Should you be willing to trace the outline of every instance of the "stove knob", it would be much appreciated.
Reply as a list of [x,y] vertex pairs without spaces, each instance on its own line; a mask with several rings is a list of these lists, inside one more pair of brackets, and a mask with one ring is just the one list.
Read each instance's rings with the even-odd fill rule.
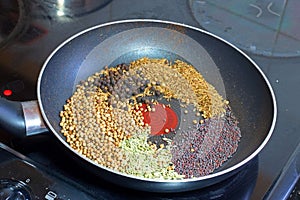
[[31,200],[31,197],[28,186],[27,186],[22,182],[10,179],[0,179],[0,199],[11,200]]

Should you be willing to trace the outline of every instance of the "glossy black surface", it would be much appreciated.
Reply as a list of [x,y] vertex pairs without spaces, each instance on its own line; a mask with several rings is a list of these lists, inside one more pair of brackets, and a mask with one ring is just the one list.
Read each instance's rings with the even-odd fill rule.
[[[22,107],[20,103],[15,101],[10,101],[5,98],[0,97],[0,114],[1,112],[0,119],[0,126],[4,132],[5,131],[9,132],[13,135],[16,136],[25,137],[25,121],[23,115]],[[8,120],[10,119],[15,119],[13,120]]]
[[12,200],[19,200],[23,199],[27,200],[31,200],[31,196],[30,193],[26,187],[22,182],[11,179],[0,179],[0,195],[1,199]]
[[[0,23],[10,20],[9,25],[1,35],[0,46],[0,90],[2,97],[4,90],[9,89],[13,90],[13,94],[5,98],[22,101],[36,99],[36,88],[37,78],[42,65],[53,49],[67,38],[77,32],[97,24],[121,19],[138,18],[150,18],[174,21],[200,27],[201,25],[194,16],[195,9],[191,8],[192,2],[201,4],[205,1],[184,1],[178,0],[174,1],[162,1],[158,0],[152,1],[128,0],[129,1],[114,0],[83,15],[63,14],[57,5],[49,4],[49,1],[8,1],[2,0],[0,4],[1,10],[0,14],[1,18]],[[289,158],[295,150],[300,141],[300,131],[299,116],[300,111],[299,102],[300,92],[298,88],[300,81],[299,77],[300,71],[300,58],[297,54],[300,47],[294,42],[280,41],[285,46],[280,54],[268,55],[254,52],[255,48],[245,49],[249,56],[255,60],[266,74],[274,89],[278,104],[278,118],[275,130],[271,139],[258,157],[258,174],[253,191],[249,193],[249,199],[261,199],[265,197],[286,164]],[[7,133],[1,134],[1,140],[7,143],[41,163],[48,159],[42,159],[54,148],[51,144],[47,147],[48,141],[34,143],[28,146],[17,144],[12,144],[4,137]],[[298,7],[293,5],[293,1],[275,1],[265,2],[266,9],[271,2],[271,10],[284,16],[286,12],[290,13]],[[249,1],[244,4],[240,2],[246,9],[247,15],[253,14],[251,22],[261,23],[257,17],[257,8],[249,7],[249,3],[263,5],[265,1]],[[281,27],[293,27],[293,22],[298,22],[299,18],[296,14],[281,21]],[[57,158],[53,154],[46,163],[64,163],[64,159]],[[266,17],[278,22],[277,15],[271,14]],[[101,184],[93,189],[106,193]],[[258,43],[262,39],[258,33],[253,42]],[[64,170],[59,167],[55,170],[68,174],[68,170]],[[295,34],[299,36],[299,31],[295,28]],[[83,184],[89,185],[82,178]],[[12,29],[16,25],[21,28]],[[77,176],[69,175],[77,180]],[[278,8],[285,8],[284,12]],[[1,23],[0,27],[7,26]],[[234,1],[232,4],[227,6],[234,6]],[[224,3],[221,7],[227,7]],[[18,9],[13,5],[19,5]],[[211,14],[208,18],[214,18]],[[235,38],[227,38],[235,41]],[[294,52],[291,56],[291,49]]]
[[273,185],[271,190],[268,192],[267,199],[290,199],[288,200],[296,199],[300,197],[300,147],[300,143],[294,152],[289,159],[287,163],[282,170],[281,174]]
[[58,175],[56,171],[51,169],[36,162],[3,144],[4,143],[0,143],[0,187],[0,199],[11,200],[20,200],[43,199],[49,200],[66,199],[76,199],[87,200],[94,199],[92,196],[82,190],[80,185],[73,182],[66,178],[60,174]]
[[245,0],[243,1],[235,0],[225,3],[219,0],[199,1],[190,0],[189,2],[193,15],[200,25],[209,31],[213,32],[218,35],[235,44],[241,48],[254,54],[259,55],[277,57],[291,57],[300,55],[299,47],[300,45],[300,30],[295,21],[300,20],[300,15],[296,8],[300,5],[298,1],[261,1]]

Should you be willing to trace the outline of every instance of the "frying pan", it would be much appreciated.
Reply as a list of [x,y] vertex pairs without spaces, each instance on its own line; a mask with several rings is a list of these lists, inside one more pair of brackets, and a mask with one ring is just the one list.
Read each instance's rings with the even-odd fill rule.
[[[87,169],[105,179],[122,186],[145,191],[158,192],[174,192],[187,191],[202,188],[216,183],[228,178],[240,170],[243,166],[257,155],[267,143],[270,138],[274,128],[277,114],[276,99],[270,84],[261,69],[244,53],[233,45],[216,36],[201,29],[182,24],[167,21],[139,19],[135,20],[126,20],[108,23],[92,27],[73,36],[57,47],[44,63],[39,76],[37,91],[38,100],[31,102],[12,102],[2,98],[0,103],[0,127],[16,135],[32,135],[50,129],[71,156]],[[141,178],[123,174],[101,166],[81,155],[71,148],[60,131],[60,119],[59,114],[67,99],[71,96],[80,80],[84,80],[90,75],[101,70],[105,66],[114,66],[121,63],[128,63],[141,57],[160,58],[166,58],[172,61],[180,59],[193,65],[201,72],[206,80],[215,87],[222,96],[229,101],[233,112],[239,121],[242,137],[236,153],[218,169],[211,174],[198,178],[179,180],[158,180]]]

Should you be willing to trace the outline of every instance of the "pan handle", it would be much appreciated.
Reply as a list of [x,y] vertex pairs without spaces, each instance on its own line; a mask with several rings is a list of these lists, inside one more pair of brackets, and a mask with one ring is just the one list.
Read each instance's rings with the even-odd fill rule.
[[22,138],[34,135],[41,133],[47,132],[48,130],[42,118],[37,101],[27,101],[23,102],[11,101],[0,97],[0,129],[1,129],[9,133],[13,137],[18,138]]

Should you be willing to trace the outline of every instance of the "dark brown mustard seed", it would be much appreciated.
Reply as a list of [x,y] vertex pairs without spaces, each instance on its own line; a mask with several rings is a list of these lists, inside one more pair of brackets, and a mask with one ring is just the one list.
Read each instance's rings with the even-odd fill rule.
[[210,174],[217,168],[218,168],[232,156],[237,149],[241,136],[240,130],[237,125],[239,124],[231,111],[231,109],[227,104],[226,109],[226,115],[222,118],[215,118],[205,119],[204,123],[200,124],[192,130],[178,134],[177,134],[173,141],[174,145],[172,149],[172,154],[173,156],[172,161],[175,166],[175,171],[186,176],[188,178],[198,177]]

